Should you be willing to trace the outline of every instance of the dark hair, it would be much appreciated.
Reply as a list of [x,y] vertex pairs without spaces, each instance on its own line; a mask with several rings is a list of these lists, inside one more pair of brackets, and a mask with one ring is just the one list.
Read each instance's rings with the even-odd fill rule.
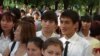
[[24,17],[19,20],[24,21],[34,24],[36,24],[33,22],[35,22],[33,17],[31,16],[26,16]]
[[24,10],[20,10],[20,12],[25,14],[25,11]]
[[34,37],[31,39],[29,39],[27,44],[31,42],[33,42],[38,48],[42,49],[43,44],[43,40],[39,37]]
[[[10,12],[5,12],[4,14],[3,12],[2,19],[1,17],[0,22],[5,16],[5,19],[8,21],[12,21],[15,25],[17,23],[14,15]],[[12,28],[12,30],[10,32],[10,38],[12,42],[14,39],[14,28]],[[3,30],[2,31],[3,33]]]
[[98,35],[100,35],[100,21],[93,21],[91,25],[90,31],[90,35],[94,37]]
[[67,17],[72,20],[73,23],[79,22],[79,17],[78,13],[72,10],[64,10],[64,12],[62,12],[60,18],[64,18]]
[[15,16],[16,19],[20,19],[21,16],[20,11],[18,8],[13,8],[11,11]]
[[34,14],[35,16],[35,14],[39,16],[40,16],[39,12],[37,10]]
[[81,21],[86,22],[92,22],[92,18],[88,15],[84,15],[86,16],[81,16]]
[[45,50],[49,47],[47,46],[54,45],[59,45],[62,51],[63,51],[63,45],[61,41],[59,39],[55,38],[50,38],[46,40],[43,45],[43,50]]
[[[21,26],[21,35],[20,33],[21,37],[21,42],[23,43],[27,43],[29,39],[30,39],[34,36],[36,36],[36,32],[34,23],[34,19],[32,17],[25,17],[19,21],[19,26]],[[33,21],[31,20],[33,19]]]
[[0,14],[0,21],[2,18],[2,14]]
[[94,15],[93,20],[97,20],[100,21],[100,15]]
[[44,15],[41,16],[41,20],[46,20],[53,21],[57,24],[58,24],[57,17],[56,13],[55,13],[52,11],[48,11],[42,14]]
[[[2,32],[1,26],[0,25],[0,35]],[[0,14],[0,22],[2,18],[2,14]]]
[[5,17],[7,21],[13,21],[15,24],[16,20],[14,14],[10,12],[4,12],[2,16],[2,18]]
[[79,20],[78,24],[78,28],[77,32],[79,32],[81,30],[82,26],[81,20]]

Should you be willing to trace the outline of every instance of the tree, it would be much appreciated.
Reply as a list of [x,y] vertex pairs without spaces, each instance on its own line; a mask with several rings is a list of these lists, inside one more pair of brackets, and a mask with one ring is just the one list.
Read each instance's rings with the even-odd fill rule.
[[3,6],[3,0],[0,0],[0,6]]
[[55,10],[59,9],[58,8],[59,0],[55,0]]
[[69,2],[70,0],[63,0],[64,6],[65,11],[67,8],[68,10]]

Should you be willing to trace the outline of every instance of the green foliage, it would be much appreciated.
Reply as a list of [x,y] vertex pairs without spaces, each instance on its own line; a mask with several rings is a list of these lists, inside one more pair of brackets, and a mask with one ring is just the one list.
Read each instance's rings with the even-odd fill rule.
[[[95,10],[100,7],[100,0],[69,0],[69,8],[80,12],[84,12],[84,14],[86,9],[90,9],[90,8],[94,10]],[[37,7],[40,8],[44,5],[50,6],[50,7],[54,9],[55,5],[54,7],[55,3],[55,0],[28,0],[28,5],[32,5]],[[3,6],[8,6],[8,5],[12,7],[15,7],[13,6],[18,5],[20,8],[21,4],[24,4],[24,0],[4,0],[3,4],[5,5]],[[59,4],[58,9],[63,9],[63,0],[59,0]],[[17,2],[16,3],[16,1],[17,1]],[[66,3],[67,3],[67,2],[66,1]]]

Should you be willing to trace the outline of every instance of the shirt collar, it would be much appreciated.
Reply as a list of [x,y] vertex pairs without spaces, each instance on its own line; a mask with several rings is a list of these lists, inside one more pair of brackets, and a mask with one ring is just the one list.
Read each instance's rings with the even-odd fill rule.
[[[51,37],[55,37],[56,33],[54,31],[51,35]],[[42,32],[41,30],[41,36],[45,37]]]
[[[40,33],[41,31],[40,37],[41,35],[42,39],[46,40],[46,38],[43,34],[41,30]],[[57,36],[56,35],[56,33],[54,31],[51,36],[49,38]]]
[[79,31],[79,35],[82,37],[90,37],[90,30],[87,36],[84,36],[82,32],[83,31]]
[[1,35],[1,39],[9,39],[9,36],[7,36],[5,37],[2,31]]
[[66,41],[73,42],[77,41],[79,38],[79,37],[77,33],[73,33],[75,34],[71,37],[69,38],[71,39],[66,39],[65,35],[63,38],[63,42],[65,43]]

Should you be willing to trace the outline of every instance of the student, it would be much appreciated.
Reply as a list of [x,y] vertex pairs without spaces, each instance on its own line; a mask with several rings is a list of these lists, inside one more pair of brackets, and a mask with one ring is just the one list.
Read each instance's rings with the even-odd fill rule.
[[[94,56],[100,56],[100,21],[98,20],[94,20],[96,21],[93,21],[91,25],[90,32],[91,32],[90,35],[98,40],[98,42],[97,40],[98,44],[96,44],[93,50]],[[93,42],[94,43],[97,41]]]
[[95,38],[90,36],[90,29],[92,21],[92,20],[89,16],[85,16],[81,18],[81,22],[82,26],[79,32],[78,31],[79,36],[80,36],[86,39],[90,44],[92,48],[92,51],[96,46],[100,45],[99,41]]
[[42,39],[37,37],[34,37],[28,41],[27,46],[27,53],[28,55],[26,56],[42,56],[42,51],[41,53],[43,42],[43,40]]
[[43,56],[62,56],[63,49],[63,45],[59,39],[55,38],[50,38],[48,39],[44,42],[42,52]]
[[97,40],[93,38],[90,36],[90,29],[92,21],[92,18],[90,16],[86,15],[84,16],[82,16],[80,22],[80,28],[79,26],[80,29],[78,31],[78,35],[82,37],[83,38],[84,38],[88,41],[90,41],[88,42],[92,45],[95,45],[90,42]]
[[41,30],[41,15],[39,11],[34,11],[34,13],[32,15],[34,18],[36,28],[36,32],[37,31]]
[[57,24],[58,24],[57,20],[57,16],[54,12],[50,11],[48,11],[44,13],[41,18],[41,23],[42,29],[40,31],[36,32],[36,36],[41,37],[41,39],[45,41],[46,40],[52,37],[58,37],[59,39],[60,35],[56,33],[56,30],[58,26]]
[[81,28],[78,33],[79,35],[79,36],[83,37],[88,40],[90,37],[90,29],[92,20],[93,19],[89,17],[91,16],[85,15],[87,16],[82,16],[81,19],[81,27],[79,28]]
[[34,20],[41,20],[41,15],[40,11],[36,10],[32,13],[32,15],[34,18]]
[[90,48],[90,46],[88,42],[88,41],[81,37],[76,33],[78,26],[79,20],[79,16],[77,12],[70,10],[64,10],[66,11],[62,12],[60,19],[60,24],[61,22],[60,26],[61,32],[63,36],[63,37],[60,38],[61,42],[62,42],[65,49],[64,48],[64,52],[63,55],[66,56],[92,56],[92,52]]
[[33,8],[29,8],[28,11],[29,12],[25,15],[28,16],[32,16],[33,10]]
[[[26,19],[34,19],[32,17],[24,17],[25,18],[19,21],[16,31],[14,32],[14,40],[16,41],[9,44],[9,47],[5,50],[5,52],[3,56],[8,56],[9,54],[10,56],[25,56],[26,55],[27,46],[26,46],[29,39],[32,39],[33,38],[33,36],[36,36],[36,34],[35,33],[37,32],[35,31],[34,22],[28,20],[28,21]],[[15,43],[15,44],[14,43]],[[12,47],[13,46],[13,47]],[[13,48],[13,49],[12,49]]]
[[21,19],[22,18],[26,16],[26,12],[24,10],[20,10],[21,15]]
[[1,29],[0,36],[0,53],[2,53],[3,54],[5,49],[6,49],[9,43],[14,40],[14,27],[16,23],[16,19],[15,19],[14,15],[13,15],[9,12],[5,12],[4,14],[3,12],[2,18],[0,20],[0,31]]

